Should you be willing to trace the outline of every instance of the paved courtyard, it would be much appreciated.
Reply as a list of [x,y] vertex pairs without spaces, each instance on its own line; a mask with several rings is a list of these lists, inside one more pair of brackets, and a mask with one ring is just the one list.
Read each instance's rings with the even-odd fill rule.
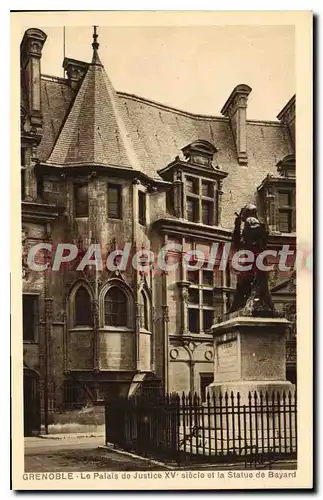
[[[41,438],[33,437],[35,438],[25,438],[25,472],[62,472],[95,471],[125,471],[148,470],[166,470],[169,468],[173,468],[170,463],[165,467],[161,464],[155,463],[111,450],[99,447],[104,445],[104,437],[69,437],[65,439]],[[239,470],[245,467],[243,463],[226,464],[216,463],[203,463],[199,464],[182,464],[181,468],[196,469]],[[270,469],[286,469],[288,470],[297,468],[295,461],[286,461],[277,463],[271,464]],[[253,468],[264,468],[263,464]]]
[[25,438],[25,472],[53,472],[92,471],[101,470],[107,471],[120,470],[124,471],[145,470],[165,470],[162,466],[101,448],[98,447],[104,445],[104,439],[96,437],[59,439],[45,439],[34,437],[36,438]]

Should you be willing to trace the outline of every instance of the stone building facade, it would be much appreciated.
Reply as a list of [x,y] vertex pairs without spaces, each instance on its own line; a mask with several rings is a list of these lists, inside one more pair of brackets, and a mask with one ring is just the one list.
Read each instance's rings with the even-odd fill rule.
[[[52,413],[91,402],[98,403],[121,394],[128,395],[140,390],[160,386],[167,392],[195,391],[203,395],[205,387],[212,381],[213,363],[212,337],[208,328],[228,311],[237,278],[228,265],[223,272],[216,267],[210,270],[195,261],[189,264],[197,269],[188,270],[182,259],[190,249],[208,255],[216,244],[230,243],[235,212],[248,202],[256,203],[260,217],[265,221],[270,232],[269,248],[279,250],[285,243],[295,249],[295,96],[290,100],[273,122],[247,119],[248,97],[252,88],[239,84],[231,93],[221,111],[222,117],[197,115],[165,106],[134,95],[116,92],[100,60],[96,32],[93,41],[93,57],[90,63],[67,58],[63,62],[66,78],[44,75],[41,71],[42,50],[48,36],[40,29],[32,28],[25,32],[21,45],[21,159],[24,383],[25,405],[25,423],[27,427],[47,426]],[[167,270],[140,271],[131,265],[120,271],[95,271],[94,265],[75,270],[89,245],[99,243],[105,260],[113,252],[130,244],[132,250],[152,250],[156,256],[166,244],[171,249],[180,244],[181,251],[167,253],[167,258],[179,262]],[[52,264],[43,272],[31,270],[27,263],[28,251],[33,245],[46,243],[55,249],[59,243],[77,245],[78,253],[74,263],[62,265],[58,272],[51,270]],[[294,274],[275,272],[270,276],[274,302],[296,322]],[[288,347],[288,377],[295,380],[295,330],[293,326]],[[51,253],[44,248],[37,257],[51,260]]]

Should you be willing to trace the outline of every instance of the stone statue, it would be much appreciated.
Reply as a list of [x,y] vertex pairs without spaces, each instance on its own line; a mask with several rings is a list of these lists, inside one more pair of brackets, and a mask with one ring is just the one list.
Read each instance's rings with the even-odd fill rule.
[[[255,316],[275,316],[274,308],[268,285],[268,272],[258,268],[256,264],[257,256],[266,249],[268,233],[263,223],[260,222],[257,216],[256,205],[249,204],[241,209],[240,214],[236,213],[235,225],[232,238],[234,251],[243,250],[251,251],[254,255],[254,260],[250,270],[234,271],[238,274],[236,290],[231,307],[230,312],[240,311],[240,315]],[[242,232],[241,229],[242,222],[244,224]],[[263,262],[266,263],[266,258]],[[251,263],[249,262],[249,268]]]

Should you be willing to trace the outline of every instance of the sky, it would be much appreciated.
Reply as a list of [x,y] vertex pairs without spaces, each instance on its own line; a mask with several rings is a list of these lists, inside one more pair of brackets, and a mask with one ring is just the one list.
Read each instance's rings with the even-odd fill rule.
[[[116,90],[138,95],[176,108],[195,113],[221,116],[220,112],[226,100],[235,86],[243,83],[249,85],[253,90],[249,97],[247,115],[249,119],[273,120],[295,92],[295,43],[293,26],[194,26],[140,27],[98,26],[100,48],[99,52],[100,58]],[[62,64],[64,51],[62,27],[40,27],[48,36],[43,50],[42,65],[42,73],[57,76],[63,76]],[[65,30],[65,53],[67,57],[88,61],[92,60],[92,26],[86,27],[67,26]]]

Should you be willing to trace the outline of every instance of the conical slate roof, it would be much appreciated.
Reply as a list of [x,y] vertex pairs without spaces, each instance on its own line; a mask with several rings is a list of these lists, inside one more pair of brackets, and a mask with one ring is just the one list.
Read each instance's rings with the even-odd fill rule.
[[131,143],[123,118],[118,97],[106,73],[97,53],[98,45],[96,41],[97,36],[95,32],[93,47],[93,58],[59,135],[48,160],[49,163],[65,166],[81,165],[116,166],[123,168],[130,168],[141,171],[137,155]]

